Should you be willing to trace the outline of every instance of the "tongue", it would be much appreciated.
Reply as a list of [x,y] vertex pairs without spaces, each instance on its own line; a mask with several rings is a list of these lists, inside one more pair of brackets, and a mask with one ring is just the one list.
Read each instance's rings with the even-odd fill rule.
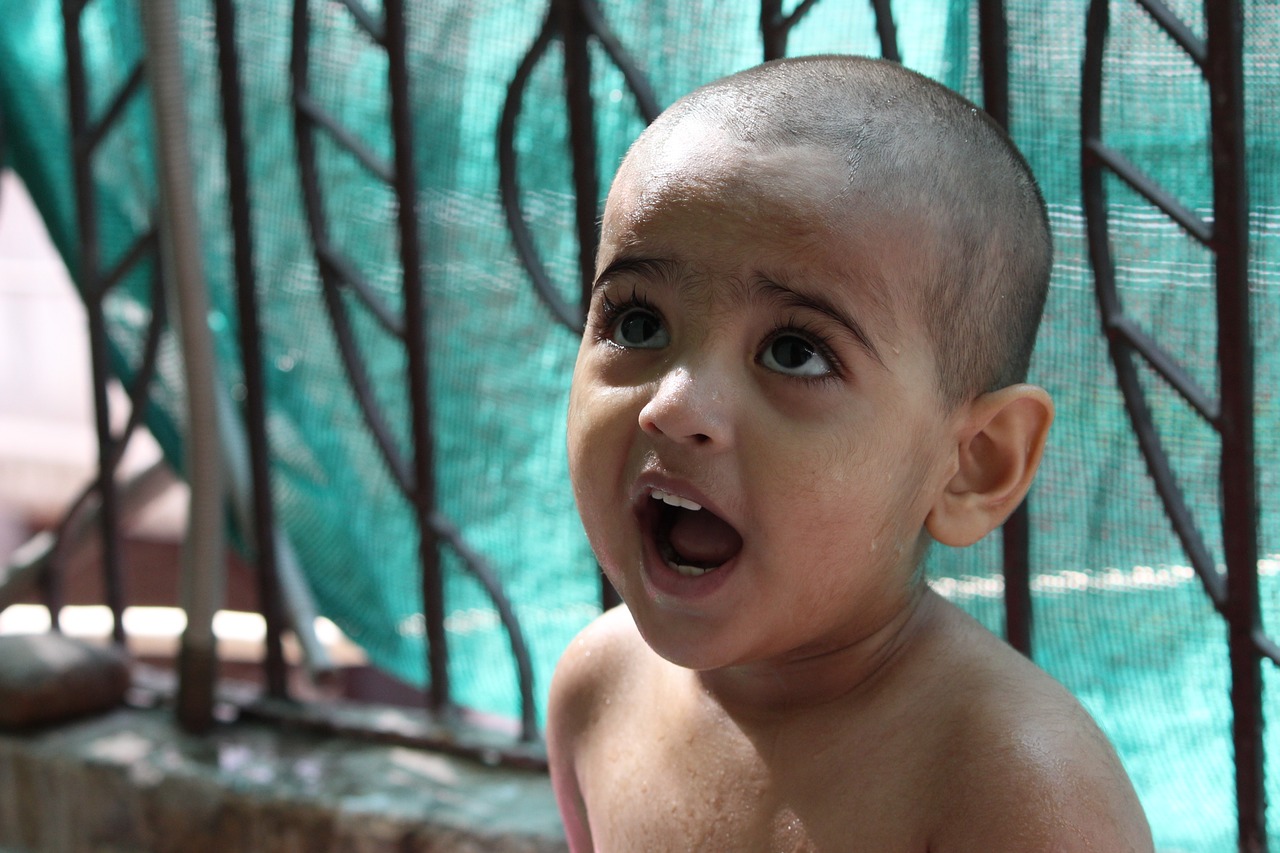
[[706,568],[718,566],[736,555],[742,546],[741,537],[729,524],[707,510],[694,511],[678,510],[669,533],[669,542],[682,564]]

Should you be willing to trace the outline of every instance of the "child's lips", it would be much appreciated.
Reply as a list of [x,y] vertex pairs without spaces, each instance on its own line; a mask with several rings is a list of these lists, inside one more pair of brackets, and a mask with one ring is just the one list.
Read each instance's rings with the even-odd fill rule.
[[710,506],[705,496],[689,485],[665,478],[641,478],[634,500],[634,509],[643,535],[648,543],[646,549],[666,568],[681,578],[695,580],[717,571],[734,560],[743,547],[743,538],[734,525]]

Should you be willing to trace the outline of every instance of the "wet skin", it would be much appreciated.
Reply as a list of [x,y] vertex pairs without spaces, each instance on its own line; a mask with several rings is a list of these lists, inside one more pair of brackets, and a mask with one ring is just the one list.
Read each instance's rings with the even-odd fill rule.
[[947,528],[945,496],[981,454],[964,456],[982,401],[947,410],[942,404],[929,340],[905,295],[932,271],[929,244],[909,222],[870,203],[841,161],[817,148],[757,150],[689,118],[669,136],[630,153],[609,194],[588,325],[576,364],[569,414],[569,459],[576,500],[594,552],[626,603],[590,625],[565,652],[552,685],[547,732],[552,779],[573,850],[898,851],[1150,851],[1150,835],[1124,770],[1086,713],[1060,685],[925,586],[917,570],[929,532]]
[[[844,170],[831,153],[814,147],[761,152],[726,141],[711,145],[705,128],[683,146],[679,137],[640,167],[629,160],[610,193],[588,325],[575,371],[569,418],[570,463],[578,504],[596,556],[624,598],[646,642],[673,663],[749,685],[766,679],[794,699],[796,689],[839,692],[881,653],[866,642],[904,623],[920,590],[912,581],[932,498],[955,471],[948,452],[953,428],[937,394],[932,355],[918,324],[893,293],[898,259],[918,248],[883,238],[883,215],[851,201]],[[668,566],[654,530],[653,488],[695,501],[729,524],[741,538],[741,548],[718,569],[688,578]],[[829,686],[813,665],[825,659],[833,665]]]

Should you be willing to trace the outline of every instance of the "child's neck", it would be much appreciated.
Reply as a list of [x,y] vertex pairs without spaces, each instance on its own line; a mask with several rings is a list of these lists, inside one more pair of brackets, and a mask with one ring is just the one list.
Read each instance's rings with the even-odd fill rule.
[[786,720],[805,710],[838,701],[855,701],[860,695],[870,695],[889,673],[897,670],[901,662],[938,617],[939,605],[936,595],[923,586],[910,602],[887,622],[863,638],[838,648],[803,657],[766,661],[694,673],[706,694],[731,716],[766,722],[771,719]]

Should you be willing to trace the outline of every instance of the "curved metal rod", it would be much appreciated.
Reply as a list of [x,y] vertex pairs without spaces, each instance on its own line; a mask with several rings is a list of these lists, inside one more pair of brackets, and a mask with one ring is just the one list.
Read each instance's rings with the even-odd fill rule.
[[1131,344],[1113,330],[1125,318],[1115,284],[1114,262],[1111,253],[1103,164],[1092,152],[1101,137],[1101,107],[1103,50],[1108,26],[1108,0],[1092,0],[1087,18],[1085,59],[1082,71],[1081,126],[1082,132],[1082,197],[1087,229],[1091,265],[1095,278],[1095,291],[1108,340],[1108,346],[1128,413],[1149,471],[1175,532],[1216,609],[1222,613],[1226,600],[1226,581],[1217,570],[1180,490],[1155,426],[1133,363]]
[[[338,277],[359,281],[346,273],[345,259],[328,248],[314,148],[306,88],[309,22],[306,18],[305,0],[295,5],[293,80],[295,91],[295,125],[308,219],[322,275],[323,293],[347,374],[375,441],[403,494],[418,506],[431,507],[434,500],[430,475],[430,436],[415,435],[415,445],[421,445],[414,465],[428,474],[412,473],[392,442],[390,432],[372,397],[371,387],[350,326],[347,309],[333,280]],[[531,657],[515,612],[490,566],[463,539],[457,528],[432,509],[424,520],[424,540],[429,533],[453,547],[467,569],[487,591],[508,634],[517,667],[522,707],[522,740],[531,741],[537,738]],[[393,121],[396,121],[397,175],[411,174],[412,139],[407,136],[407,114],[396,108],[396,101],[407,102],[405,70],[392,57]],[[406,269],[406,311],[412,315],[396,325],[397,337],[410,345],[411,322],[421,310],[414,309],[409,291],[416,286],[416,246],[409,244],[416,232],[416,221],[401,220],[400,227],[402,262]],[[448,705],[447,659],[435,660],[436,654],[445,655],[443,639],[435,639],[430,664],[433,693],[441,692],[440,707]],[[390,52],[403,38],[403,23],[396,8],[397,15],[388,17],[384,47]],[[395,182],[398,196],[413,195],[412,185]],[[429,418],[428,411],[415,412],[415,423]],[[413,210],[401,197],[401,212]],[[425,385],[425,376],[418,375],[416,384]],[[440,590],[425,589],[439,599]]]
[[579,4],[585,22],[608,56],[620,70],[629,89],[635,98],[640,112],[646,123],[652,123],[661,111],[651,86],[630,55],[622,45],[620,40],[604,19],[596,3],[585,0]]
[[345,371],[366,423],[375,440],[376,445],[402,493],[410,494],[415,490],[416,484],[407,462],[396,446],[390,426],[381,413],[373,394],[372,387],[343,303],[339,288],[322,273],[322,291]]
[[[389,426],[377,411],[366,370],[358,352],[338,287],[330,270],[322,262],[319,266],[323,294],[344,367],[362,414],[380,452],[398,486],[404,491],[411,492],[414,484],[407,463],[396,449]],[[312,124],[299,100],[299,93],[306,93],[309,67],[308,46],[310,25],[307,0],[295,0],[290,68],[293,91],[295,140],[304,208],[312,241],[317,247],[325,244],[328,232],[320,191]]]
[[524,220],[516,174],[515,128],[521,108],[523,95],[534,69],[548,48],[556,30],[554,9],[549,9],[546,19],[534,42],[518,66],[509,88],[500,118],[497,143],[499,174],[499,189],[504,212],[517,255],[531,279],[535,292],[556,319],[574,334],[581,334],[584,321],[577,308],[571,306],[557,290],[540,259],[530,230]]
[[439,512],[434,512],[430,520],[432,529],[440,539],[451,547],[485,589],[496,608],[500,619],[509,636],[513,656],[517,665],[521,703],[522,740],[531,741],[538,738],[535,706],[531,657],[517,616],[498,579],[486,560],[466,543],[458,529]]

